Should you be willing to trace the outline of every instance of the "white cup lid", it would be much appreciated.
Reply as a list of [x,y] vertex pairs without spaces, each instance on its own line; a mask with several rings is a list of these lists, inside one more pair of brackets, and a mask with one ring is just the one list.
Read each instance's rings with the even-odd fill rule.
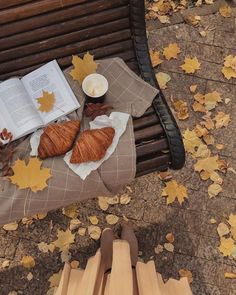
[[84,79],[82,84],[82,88],[85,94],[91,97],[97,98],[102,96],[107,92],[108,88],[108,82],[106,78],[103,75],[95,73],[89,75]]

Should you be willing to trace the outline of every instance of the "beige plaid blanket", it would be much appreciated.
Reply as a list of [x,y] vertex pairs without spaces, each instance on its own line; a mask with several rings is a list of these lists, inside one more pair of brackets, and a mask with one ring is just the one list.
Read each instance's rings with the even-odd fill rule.
[[[25,216],[31,216],[38,213],[42,213],[65,206],[71,203],[103,195],[111,195],[116,193],[125,185],[134,179],[136,170],[136,154],[133,129],[132,118],[130,117],[125,133],[122,135],[115,151],[110,158],[101,165],[98,170],[92,172],[84,181],[72,171],[67,166],[62,157],[57,157],[44,160],[42,167],[50,167],[52,176],[48,182],[48,187],[41,191],[34,193],[29,189],[19,190],[16,185],[11,184],[8,178],[0,178],[0,224],[4,224],[21,218]],[[150,105],[158,91],[145,82],[129,69],[123,61],[119,58],[113,58],[99,61],[98,72],[104,75],[107,79],[109,83],[109,90],[105,101],[114,107],[114,111],[126,112],[133,116],[137,117],[141,116]],[[88,128],[88,118],[83,118],[84,96],[80,87],[77,81],[73,81],[69,74],[70,68],[64,72],[65,76],[82,107],[68,116],[72,119],[80,118],[82,125],[82,130]],[[28,159],[30,151],[29,137],[28,137],[18,144],[14,159]]]

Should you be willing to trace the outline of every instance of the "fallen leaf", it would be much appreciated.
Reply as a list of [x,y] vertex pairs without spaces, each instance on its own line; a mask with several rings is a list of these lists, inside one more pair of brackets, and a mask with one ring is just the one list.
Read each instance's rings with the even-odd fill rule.
[[27,165],[26,165],[25,161],[21,160],[18,159],[11,168],[13,169],[14,175],[10,177],[9,177],[12,183],[18,185],[18,188],[21,189],[29,188],[34,192],[40,191],[47,187],[47,185],[46,181],[51,177],[51,173],[49,168],[41,168],[42,162],[37,158],[30,158],[30,159]]
[[205,30],[201,30],[200,32],[199,30],[199,34],[203,37],[206,37],[207,36],[207,32]]
[[166,236],[167,241],[171,243],[175,242],[174,241],[174,237],[173,233],[168,233]]
[[224,65],[221,71],[227,80],[230,80],[232,78],[236,78],[236,70],[235,70],[230,67],[226,67]]
[[224,144],[216,144],[216,146],[215,146],[217,150],[222,150],[226,147],[225,146]]
[[174,250],[174,245],[170,243],[164,243],[164,247],[168,252],[172,252],[173,254]]
[[127,194],[122,194],[120,197],[120,204],[125,205],[129,204],[131,200],[131,197]]
[[202,143],[202,142],[193,129],[192,131],[188,129],[183,133],[183,140],[185,148],[186,151],[192,154],[195,153],[195,149],[199,147]]
[[70,218],[75,219],[77,218],[79,214],[78,211],[78,206],[79,208],[78,204],[74,203],[75,204],[72,204],[62,209],[62,213],[66,216]]
[[160,72],[156,74],[156,78],[158,82],[159,86],[161,89],[165,89],[167,88],[167,84],[171,79],[171,77],[167,74],[163,72]]
[[68,228],[66,231],[60,230],[57,231],[57,240],[53,242],[52,242],[55,246],[55,247],[59,248],[59,252],[69,249],[70,244],[74,243],[75,238],[75,234],[72,234],[70,230]]
[[201,65],[196,57],[192,58],[186,57],[184,61],[185,62],[181,67],[185,72],[186,73],[194,73],[198,70],[200,69],[200,65]]
[[44,253],[48,253],[50,251],[52,253],[53,253],[55,249],[55,245],[51,243],[50,244],[44,243],[46,242],[42,242],[38,244],[38,247],[40,251]]
[[80,225],[82,223],[79,219],[75,218],[75,219],[70,220],[70,224],[69,228],[71,231],[77,229]]
[[205,106],[208,111],[214,109],[218,103],[222,101],[222,99],[220,95],[217,91],[213,91],[213,92],[205,94],[204,97],[204,102]]
[[81,227],[81,228],[78,229],[78,234],[81,236],[85,236],[86,232],[86,228]]
[[190,271],[186,269],[180,269],[179,272],[180,277],[187,277],[189,283],[192,283],[193,281],[193,277],[191,271]]
[[207,111],[205,107],[201,104],[197,102],[194,102],[192,106],[193,110],[196,112],[208,113],[207,112]]
[[72,63],[74,67],[75,68],[71,70],[70,74],[74,80],[80,81],[79,82],[81,85],[85,77],[93,73],[97,73],[96,72],[98,65],[94,60],[94,57],[87,52],[81,60],[81,58],[77,56],[73,56],[72,59]]
[[97,217],[98,216],[90,216],[89,219],[91,223],[91,224],[96,225],[100,222],[99,221]]
[[214,129],[215,125],[214,122],[210,116],[210,114],[207,114],[202,117],[204,120],[205,121],[201,121],[200,123],[203,127],[204,126],[209,130],[210,130]]
[[203,138],[204,142],[208,145],[213,145],[215,141],[214,137],[212,136],[214,135],[208,134],[206,135],[204,135]]
[[18,227],[18,223],[17,222],[13,222],[8,224],[3,225],[3,229],[7,231],[15,231]]
[[185,198],[187,198],[187,188],[181,184],[179,184],[174,180],[172,180],[164,184],[167,186],[164,188],[162,192],[162,196],[167,198],[167,204],[171,204],[172,203],[177,199],[180,204],[182,204]]
[[163,246],[159,244],[160,245],[157,245],[154,249],[155,254],[159,254],[163,252],[164,251],[164,247]]
[[198,26],[201,20],[201,17],[196,15],[188,15],[185,19],[186,23],[188,23],[188,24],[193,26],[196,27]]
[[194,166],[194,170],[200,173],[202,171],[204,171],[208,173],[210,178],[210,175],[213,173],[215,173],[215,170],[220,170],[219,165],[218,159],[219,160],[218,156],[213,156],[207,158],[201,159],[200,158]]
[[79,261],[73,260],[70,264],[71,268],[74,269],[78,269],[79,267]]
[[33,274],[30,272],[29,272],[26,278],[27,278],[28,281],[31,281],[33,278]]
[[224,277],[227,279],[236,279],[236,273],[229,272],[225,272]]
[[221,222],[221,224],[220,222],[217,228],[217,231],[220,237],[222,237],[228,234],[230,231],[228,227],[225,223]]
[[204,104],[205,100],[205,98],[203,94],[198,92],[198,94],[197,92],[194,96],[194,99],[201,104]]
[[195,93],[197,89],[197,85],[195,84],[190,86],[190,91],[191,93]]
[[214,2],[214,0],[205,0],[205,3],[209,5],[213,4]]
[[24,256],[21,261],[22,266],[25,268],[29,269],[34,267],[35,265],[35,261],[33,257],[31,256]]
[[178,54],[181,52],[181,51],[177,43],[171,43],[166,47],[164,48],[163,53],[164,57],[168,60],[169,60],[173,58],[177,59]]
[[163,24],[170,23],[170,19],[169,16],[165,15],[157,15],[158,20]]
[[197,124],[194,128],[195,129],[193,129],[195,133],[199,138],[205,136],[209,134],[209,132],[206,128],[201,126],[202,125]]
[[232,10],[230,6],[228,5],[224,5],[220,7],[219,10],[220,15],[226,18],[231,17],[232,13]]
[[149,50],[151,51],[149,51],[152,64],[153,67],[155,67],[162,63],[163,61],[163,59],[162,61],[160,57],[160,53],[159,51],[155,51],[151,49]]
[[228,114],[223,113],[225,112],[218,112],[214,119],[212,119],[216,122],[215,125],[216,129],[222,128],[223,127],[227,127],[231,119],[230,120],[230,115]]
[[227,98],[225,98],[225,104],[228,105],[231,101],[231,99]]
[[54,287],[58,287],[59,285],[62,273],[62,271],[61,269],[58,273],[54,273],[49,279],[48,281],[50,282],[50,286],[51,288]]
[[101,235],[101,231],[100,227],[92,225],[88,227],[88,232],[90,237],[95,240],[99,240],[99,239]]
[[233,250],[234,244],[234,240],[231,238],[227,238],[221,237],[220,242],[220,246],[218,248],[223,255],[224,256],[230,256]]
[[189,116],[187,103],[182,100],[177,100],[171,99],[171,102],[174,109],[176,113],[178,119],[180,120],[184,120],[188,118]]
[[158,177],[163,181],[167,181],[171,180],[173,176],[172,175],[170,171],[165,171],[163,172],[159,172]]
[[215,224],[217,221],[213,218],[211,218],[210,221],[211,224]]
[[104,211],[106,211],[109,207],[108,200],[107,202],[107,197],[103,197],[102,196],[98,197],[98,204],[101,210],[102,209]]
[[52,111],[53,108],[56,100],[53,91],[52,93],[46,92],[48,91],[43,91],[43,93],[42,97],[37,98],[37,101],[40,105],[38,109],[39,111],[44,112],[48,112]]
[[155,1],[150,8],[150,10],[151,10],[160,14],[160,15],[164,15],[172,11],[172,7],[170,2],[168,1],[162,0],[158,0],[160,1]]
[[208,188],[208,194],[210,198],[216,197],[220,192],[222,192],[223,189],[222,188],[219,184],[215,183],[211,184]]
[[111,214],[110,214],[106,216],[106,220],[108,224],[113,225],[117,223],[119,219],[119,217],[115,215]]
[[47,295],[55,295],[57,291],[58,287],[51,287],[53,288],[49,288],[46,294]]
[[236,213],[235,215],[231,213],[229,217],[228,222],[229,223],[231,227],[236,227]]
[[[210,175],[210,179],[216,184],[222,185],[223,181],[223,180],[219,175],[217,172],[212,172]],[[217,187],[214,189],[217,190]]]
[[224,65],[225,67],[229,67],[233,69],[235,72],[236,70],[236,56],[230,55],[229,55],[225,57],[224,60]]
[[203,144],[200,144],[196,151],[196,152],[193,153],[193,156],[197,158],[205,158],[210,156],[211,155],[211,151],[208,149],[207,145],[206,145],[202,143]]
[[6,260],[2,262],[1,267],[2,268],[4,269],[5,268],[9,267],[10,263],[10,260]]

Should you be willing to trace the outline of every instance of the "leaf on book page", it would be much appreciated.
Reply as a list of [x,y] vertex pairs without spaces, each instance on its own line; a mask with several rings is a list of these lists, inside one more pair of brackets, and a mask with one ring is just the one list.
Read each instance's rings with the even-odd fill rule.
[[94,60],[94,56],[87,52],[81,60],[81,58],[77,56],[73,56],[72,59],[72,64],[74,65],[74,69],[71,70],[70,74],[74,80],[78,80],[81,85],[86,76],[87,76],[93,73],[97,73],[96,72],[98,65]]
[[43,93],[42,97],[37,98],[37,100],[40,105],[38,109],[39,111],[44,112],[48,112],[52,111],[53,107],[55,103],[55,96],[53,92],[52,93],[46,92],[48,91],[43,91]]
[[42,190],[47,187],[47,180],[51,177],[51,173],[49,168],[41,168],[42,162],[36,158],[30,158],[30,159],[27,165],[24,160],[20,160],[18,159],[12,167],[14,174],[13,176],[9,177],[12,183],[18,185],[19,189],[24,189],[29,188],[34,192],[36,192]]

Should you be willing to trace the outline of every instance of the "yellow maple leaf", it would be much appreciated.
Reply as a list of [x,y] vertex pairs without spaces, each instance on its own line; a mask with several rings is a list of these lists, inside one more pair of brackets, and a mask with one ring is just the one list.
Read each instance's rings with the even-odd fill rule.
[[204,96],[204,95],[198,92],[198,94],[197,92],[194,96],[194,98],[198,103],[203,104],[204,104],[205,101]]
[[236,227],[236,213],[235,215],[231,213],[229,217],[228,223],[229,223],[231,227]]
[[223,255],[224,256],[230,256],[233,250],[234,246],[234,240],[231,238],[229,238],[221,237],[220,242],[220,246],[218,248]]
[[232,78],[236,78],[236,70],[235,70],[230,67],[226,67],[224,66],[221,71],[225,77],[226,79],[230,80]]
[[73,56],[72,61],[73,66],[74,64],[74,69],[71,70],[70,74],[74,80],[78,80],[81,85],[86,76],[87,76],[93,73],[97,73],[96,72],[98,65],[94,60],[94,56],[90,55],[90,54],[88,51],[81,60],[81,58],[77,56]]
[[220,166],[218,156],[212,156],[205,158],[201,159],[200,158],[194,166],[194,170],[200,173],[203,171],[205,172],[205,176],[208,175],[204,180],[208,179],[213,173],[214,175],[216,170],[220,170]]
[[223,5],[225,6],[221,6],[219,9],[219,13],[222,14],[220,15],[226,18],[230,17],[232,14],[232,10],[230,6],[228,5]]
[[172,203],[177,199],[180,204],[182,204],[185,198],[187,198],[187,188],[181,184],[179,184],[174,180],[170,180],[172,181],[167,182],[165,187],[162,192],[162,196],[167,198],[167,204],[171,204]]
[[37,99],[37,100],[40,105],[38,109],[39,111],[44,112],[48,112],[52,111],[54,105],[56,100],[55,101],[55,96],[53,92],[52,93],[46,92],[48,91],[43,91],[43,96],[38,98]]
[[70,244],[74,243],[75,238],[75,234],[72,234],[70,230],[68,228],[66,231],[60,230],[57,231],[57,235],[58,239],[55,241],[51,243],[55,245],[55,247],[58,247],[60,251],[64,251],[69,249]]
[[164,48],[163,53],[163,54],[167,60],[169,60],[173,58],[177,59],[177,56],[181,51],[178,45],[176,44],[178,43],[171,43],[166,47]]
[[224,66],[227,67],[231,67],[235,72],[236,70],[236,56],[231,55],[227,55],[229,56],[226,56],[224,60],[225,60],[224,62]]
[[35,265],[35,261],[33,257],[31,256],[24,256],[21,261],[22,266],[29,269],[34,267]]
[[223,113],[225,112],[218,112],[214,119],[212,119],[216,122],[215,125],[216,129],[222,128],[223,127],[227,127],[230,121],[230,115],[228,114]]
[[185,62],[182,66],[181,64],[181,68],[187,73],[195,73],[195,71],[200,69],[200,65],[201,65],[196,57],[192,58],[187,57],[185,58]]
[[208,113],[207,112],[207,111],[205,107],[201,104],[197,102],[194,102],[192,105],[193,110],[196,112]]
[[165,89],[167,88],[167,84],[171,79],[171,77],[167,74],[163,72],[160,72],[156,74],[156,78],[161,89]]
[[153,3],[151,7],[150,6],[150,10],[154,11],[155,12],[159,12],[157,13],[162,14],[164,15],[170,12],[171,10],[172,12],[172,7],[170,2],[165,0],[160,0],[158,1]]
[[180,120],[184,120],[188,118],[189,116],[187,103],[185,101],[181,100],[177,100],[171,99],[172,105],[174,109],[177,114],[178,119]]
[[10,177],[9,177],[12,183],[18,185],[19,189],[22,189],[29,188],[34,192],[36,192],[42,190],[47,187],[47,180],[51,177],[51,173],[49,168],[41,168],[42,162],[37,158],[30,158],[30,159],[27,165],[26,165],[25,161],[21,160],[18,159],[11,168],[13,169],[14,175]]
[[149,51],[152,64],[153,67],[155,67],[162,63],[163,61],[163,59],[162,61],[160,57],[160,53],[159,51],[155,51],[151,49],[149,50],[151,51]]
[[186,151],[193,154],[195,152],[195,148],[199,147],[202,143],[202,142],[193,129],[192,131],[188,129],[183,133],[183,138],[184,144]]
[[204,95],[204,102],[205,106],[208,111],[214,109],[216,107],[217,103],[222,101],[222,99],[220,95],[221,94],[216,91],[211,92]]

